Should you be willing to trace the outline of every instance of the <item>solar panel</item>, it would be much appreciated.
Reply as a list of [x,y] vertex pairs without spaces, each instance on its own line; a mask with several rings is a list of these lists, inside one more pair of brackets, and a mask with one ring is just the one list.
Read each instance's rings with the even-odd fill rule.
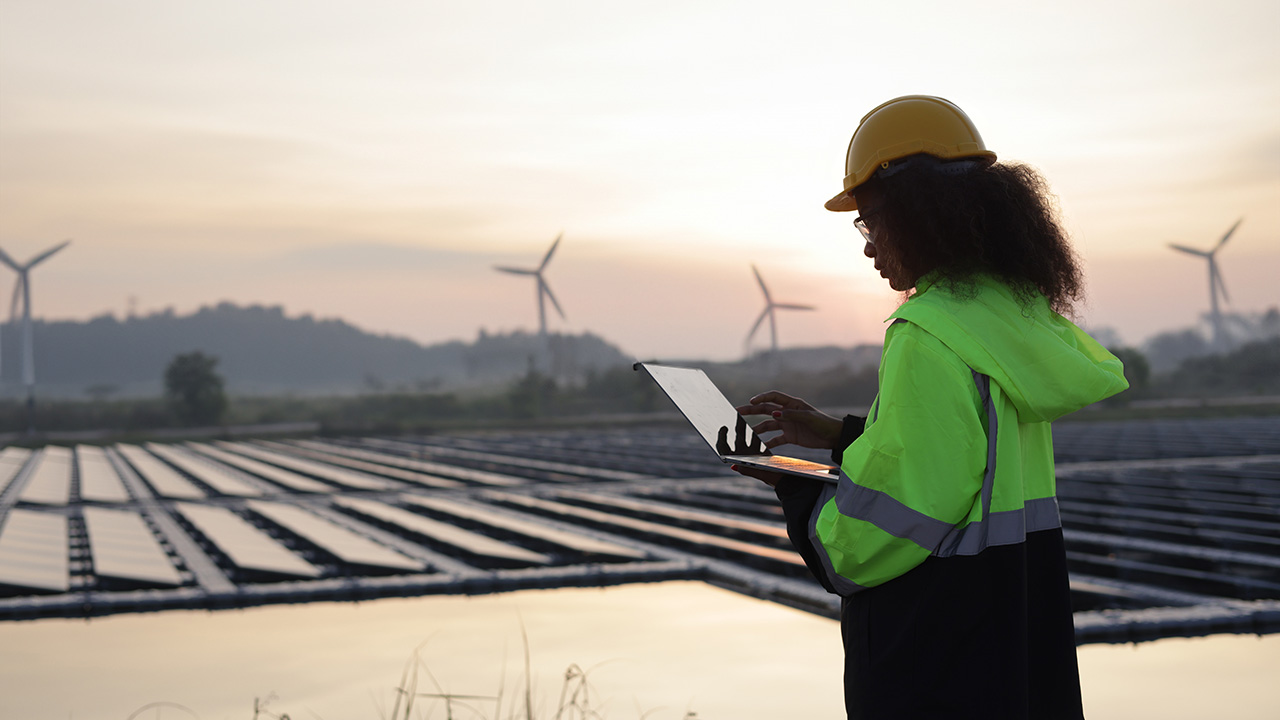
[[329,493],[334,491],[334,487],[305,476],[227,451],[209,444],[199,443],[188,443],[189,447],[202,454],[221,462],[295,491],[313,493]]
[[[423,473],[401,467],[395,467],[393,463],[386,463],[391,457],[329,444],[304,440],[300,440],[288,445],[272,443],[273,446],[288,447],[290,452],[324,462],[364,471],[373,474],[383,475],[433,488],[452,488],[466,486],[456,480]],[[364,456],[375,456],[372,461],[367,459],[359,459]]]
[[[491,472],[441,463],[415,458],[380,454],[384,459],[379,461],[442,476],[486,485],[503,486],[516,486],[525,484],[526,480],[522,478]],[[373,446],[404,450],[411,453],[419,451],[421,446],[394,440],[368,439],[363,442]]]
[[423,562],[407,557],[294,505],[261,501],[249,501],[248,506],[253,510],[308,540],[347,563],[403,570],[423,570]]
[[423,440],[425,453],[429,455],[453,457],[515,468],[517,472],[525,470],[540,470],[558,474],[585,478],[621,481],[631,481],[651,479],[652,475],[620,470],[616,470],[560,461],[536,460],[523,455],[506,453],[503,444],[496,442],[487,443],[471,440],[476,449],[466,449],[456,446],[460,444],[455,438],[442,438],[435,440],[428,438]]
[[233,443],[219,442],[220,446],[231,451],[251,456],[260,460],[308,475],[312,475],[347,488],[363,490],[386,490],[400,487],[397,483],[385,478],[369,475],[352,470],[301,458],[248,443]]
[[13,509],[9,513],[0,532],[0,585],[49,592],[66,592],[69,588],[69,554],[68,523],[65,516],[50,513]]
[[95,446],[80,445],[76,448],[79,470],[81,500],[116,503],[126,502],[131,498],[103,449]]
[[68,448],[56,446],[47,446],[36,460],[37,464],[20,496],[21,501],[34,504],[53,505],[66,505],[70,498],[71,478],[71,452]]
[[567,518],[584,520],[589,522],[661,539],[674,540],[703,548],[726,550],[776,561],[791,565],[803,565],[803,560],[793,550],[782,550],[776,547],[758,545],[716,535],[600,511],[536,497],[511,494],[500,496],[501,501],[555,514]]
[[519,517],[509,512],[498,513],[493,509],[442,498],[407,496],[401,498],[406,502],[457,517],[477,522],[517,534],[535,538],[579,552],[591,554],[600,554],[640,559],[645,557],[645,553],[635,549],[576,533],[560,530],[536,521]]
[[31,451],[24,448],[14,447],[8,447],[0,451],[0,493],[4,492],[30,458]]
[[158,496],[185,499],[201,499],[206,496],[203,491],[175,470],[141,448],[135,445],[120,444],[115,447],[153,488]]
[[320,576],[320,570],[282,545],[278,541],[229,510],[221,507],[196,505],[189,503],[178,503],[175,508],[239,569],[300,577],[316,578]]
[[95,572],[99,577],[130,581],[151,585],[172,586],[182,585],[182,578],[140,515],[133,512],[88,507],[84,509],[84,518]]
[[262,490],[239,477],[226,467],[199,456],[184,448],[154,443],[147,443],[146,448],[212,488],[222,495],[246,497],[259,497],[265,494]]
[[352,498],[335,498],[338,505],[352,509],[357,512],[476,555],[533,564],[546,564],[552,561],[549,556],[428,518],[412,512],[376,501]]

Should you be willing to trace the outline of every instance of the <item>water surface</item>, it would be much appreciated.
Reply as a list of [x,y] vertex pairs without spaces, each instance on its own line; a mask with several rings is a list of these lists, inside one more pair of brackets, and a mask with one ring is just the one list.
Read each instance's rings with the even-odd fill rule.
[[[469,701],[482,715],[454,706],[454,718],[509,718],[523,695],[524,665],[521,633],[527,633],[536,717],[551,718],[557,705],[566,669],[575,665],[589,672],[591,705],[611,720],[680,720],[693,711],[700,720],[749,720],[755,718],[842,719],[841,689],[842,656],[836,622],[694,582],[675,582],[600,589],[564,589],[469,597],[443,596],[350,603],[318,603],[213,612],[181,611],[75,620],[57,619],[0,624],[0,718],[122,719],[151,702],[179,703],[205,720],[253,718],[253,700],[275,695],[268,708],[296,719],[388,718],[406,661],[421,645],[418,691],[504,697],[500,709],[491,701]],[[1088,718],[1093,720],[1192,719],[1272,720],[1280,716],[1280,636],[1216,636],[1208,639],[1168,640],[1137,646],[1084,646],[1080,652]],[[421,699],[415,717],[445,718],[442,701]],[[192,717],[172,706],[148,709],[139,719]]]

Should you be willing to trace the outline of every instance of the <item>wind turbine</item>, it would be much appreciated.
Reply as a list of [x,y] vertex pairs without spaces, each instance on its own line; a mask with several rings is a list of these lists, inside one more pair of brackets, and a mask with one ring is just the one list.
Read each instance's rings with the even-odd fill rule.
[[746,338],[745,344],[746,350],[749,354],[751,339],[767,317],[769,321],[772,353],[776,358],[778,351],[778,346],[775,310],[815,310],[813,306],[774,302],[766,285],[756,267],[752,265],[752,270],[766,300],[766,305],[762,313],[756,320]]
[[536,269],[517,268],[502,266],[493,266],[496,270],[507,273],[535,277],[538,307],[540,338],[545,342],[547,335],[545,300],[549,299],[561,318],[565,320],[565,314],[551,291],[542,274],[549,263],[562,238],[563,232],[556,239]]
[[1226,233],[1212,250],[1204,251],[1172,243],[1168,244],[1172,249],[1208,259],[1209,289],[1211,305],[1210,316],[1213,329],[1213,344],[1216,349],[1221,350],[1225,349],[1227,340],[1225,328],[1218,301],[1219,293],[1223,300],[1229,302],[1229,297],[1216,260],[1216,254],[1224,245],[1242,222],[1244,218],[1240,218]]
[[0,262],[8,266],[18,274],[11,306],[10,326],[16,322],[19,304],[22,308],[22,341],[23,381],[27,388],[28,432],[34,432],[34,357],[31,318],[30,272],[32,268],[67,246],[72,240],[67,240],[62,243],[41,253],[24,264],[17,263],[4,251],[0,249]]

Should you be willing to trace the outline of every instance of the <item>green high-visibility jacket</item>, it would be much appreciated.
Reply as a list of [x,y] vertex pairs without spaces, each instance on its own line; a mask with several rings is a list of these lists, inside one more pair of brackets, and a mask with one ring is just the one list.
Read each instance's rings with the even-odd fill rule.
[[1050,421],[1128,388],[1120,361],[1071,322],[1051,310],[1039,294],[1028,304],[1021,302],[1007,285],[991,277],[979,277],[972,287],[934,283],[928,277],[917,284],[916,293],[890,317],[879,373],[879,391],[861,436],[843,451],[841,478],[834,489],[825,490],[811,519],[810,538],[831,585],[842,596],[898,578],[932,556],[976,555],[988,547],[1024,542],[1027,533],[1059,527]]

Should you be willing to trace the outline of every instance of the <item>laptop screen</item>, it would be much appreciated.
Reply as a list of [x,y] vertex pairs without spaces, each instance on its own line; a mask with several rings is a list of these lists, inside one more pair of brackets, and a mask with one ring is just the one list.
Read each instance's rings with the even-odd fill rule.
[[[726,430],[729,445],[736,445],[736,429],[742,418],[727,399],[702,370],[641,363],[636,365],[647,371],[704,439],[719,454],[728,454],[718,444],[721,439],[722,428]],[[750,445],[756,437],[748,425],[745,429],[745,442]]]

